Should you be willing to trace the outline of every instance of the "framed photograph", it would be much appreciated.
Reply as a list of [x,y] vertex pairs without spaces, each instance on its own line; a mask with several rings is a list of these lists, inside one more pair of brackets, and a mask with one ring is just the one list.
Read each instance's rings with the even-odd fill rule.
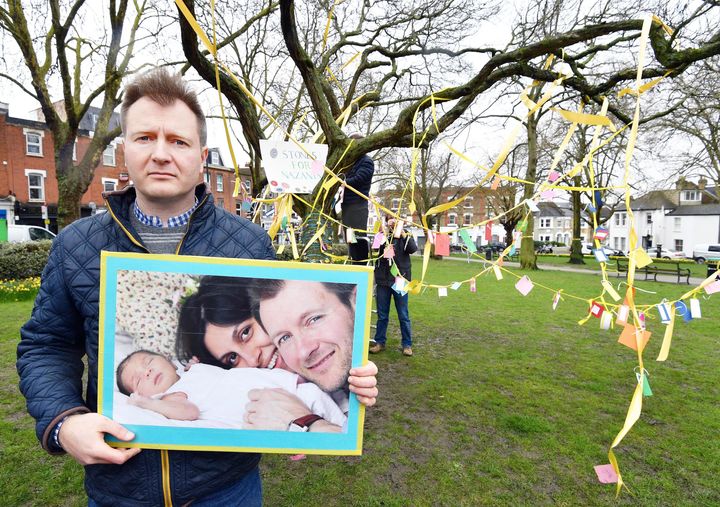
[[372,292],[372,269],[368,267],[165,255],[102,252],[101,265],[98,394],[98,412],[118,422],[136,434],[134,441],[123,442],[107,437],[113,446],[167,449],[353,455],[361,455],[364,408],[346,386],[349,369],[366,363]]

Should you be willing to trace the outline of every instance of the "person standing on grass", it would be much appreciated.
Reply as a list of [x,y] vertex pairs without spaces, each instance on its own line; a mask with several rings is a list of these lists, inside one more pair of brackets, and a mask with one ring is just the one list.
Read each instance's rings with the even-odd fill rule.
[[[395,219],[390,219],[387,223],[391,242],[381,246],[375,266],[376,304],[378,316],[375,337],[368,351],[374,354],[385,350],[387,337],[386,333],[388,325],[391,298],[394,299],[401,330],[401,348],[404,356],[413,356],[412,345],[411,323],[409,313],[408,296],[407,292],[401,293],[392,288],[396,281],[395,277],[391,272],[391,264],[395,263],[401,276],[406,280],[411,280],[411,263],[410,254],[417,252],[417,246],[413,236],[401,231],[397,236],[393,233],[396,223]],[[385,255],[386,249],[393,249],[393,255]]]
[[[195,507],[222,505],[260,506],[263,500],[258,466],[260,454],[112,448],[104,440],[105,433],[130,442],[135,436],[121,425],[97,413],[97,396],[100,254],[102,250],[143,253],[163,253],[274,260],[274,249],[264,229],[216,206],[202,181],[203,163],[208,153],[205,117],[195,94],[179,76],[157,68],[139,76],[125,88],[121,116],[127,169],[134,186],[104,195],[108,212],[81,219],[62,230],[53,244],[30,320],[23,326],[17,352],[20,389],[26,398],[29,414],[36,419],[36,433],[44,449],[54,455],[66,452],[85,467],[85,484],[89,506],[188,505]],[[370,406],[375,403],[375,364],[351,370],[350,389]],[[87,362],[88,376],[84,379],[84,356]]]
[[[345,182],[363,195],[359,195],[350,189],[344,188],[341,210],[342,225],[346,228],[361,231],[355,234],[357,241],[348,244],[349,257],[355,263],[365,264],[369,257],[369,241],[366,233],[369,213],[368,200],[374,172],[374,162],[369,156],[364,154],[354,163],[352,168],[345,177]],[[365,137],[358,133],[352,133],[349,138],[357,140]]]

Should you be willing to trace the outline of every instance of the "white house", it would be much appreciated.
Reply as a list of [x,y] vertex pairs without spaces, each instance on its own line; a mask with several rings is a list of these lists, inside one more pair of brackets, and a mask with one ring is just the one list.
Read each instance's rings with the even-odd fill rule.
[[[680,178],[675,189],[652,191],[636,199],[631,199],[631,208],[635,230],[638,236],[638,245],[648,250],[661,246],[668,249],[682,251],[687,257],[691,257],[694,245],[701,243],[714,243],[720,241],[720,205],[715,187],[706,187],[706,180],[702,179],[696,184]],[[607,224],[610,232],[608,244],[613,248],[625,251],[629,248],[629,234],[630,226],[626,207],[621,205]]]
[[[541,202],[537,204],[540,211],[534,214],[535,221],[533,235],[533,239],[538,241],[549,242],[554,241],[569,247],[572,240],[572,209],[570,203],[566,201],[559,201],[557,202]],[[581,227],[581,240],[585,241],[589,240],[590,234],[590,228],[584,221]]]

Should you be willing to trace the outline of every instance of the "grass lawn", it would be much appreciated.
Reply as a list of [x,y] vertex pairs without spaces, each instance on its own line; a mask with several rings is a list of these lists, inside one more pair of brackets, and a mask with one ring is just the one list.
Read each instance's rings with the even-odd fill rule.
[[[478,278],[477,293],[470,293],[466,285],[441,300],[433,289],[411,299],[415,357],[405,358],[396,349],[400,334],[392,312],[387,351],[371,357],[380,367],[381,398],[366,415],[363,457],[310,457],[296,462],[283,455],[265,455],[262,466],[266,504],[273,506],[316,504],[327,506],[544,505],[720,505],[720,406],[720,352],[717,320],[720,313],[720,297],[702,301],[703,319],[677,324],[668,362],[655,363],[664,328],[655,317],[647,325],[653,334],[645,354],[654,396],[644,399],[643,416],[616,451],[624,477],[633,493],[614,498],[614,486],[597,482],[592,466],[607,463],[607,448],[623,423],[634,385],[635,352],[617,343],[619,330],[601,331],[595,318],[582,327],[576,324],[586,313],[586,303],[567,299],[553,313],[551,306],[552,293],[536,288],[525,298],[514,289],[515,278],[507,276],[500,282],[491,275]],[[31,303],[5,303],[0,306],[4,318],[0,328],[0,397],[2,422],[0,436],[2,505],[84,505],[79,467],[68,459],[49,457],[39,449],[19,391],[13,364],[18,329],[29,313]],[[543,271],[528,274],[536,282],[587,298],[598,294],[598,279],[584,274]],[[433,260],[428,273],[429,283],[448,283],[475,275],[480,265]],[[672,300],[686,291],[688,286],[641,281],[639,286],[656,294],[637,293],[641,303],[655,303],[666,297]]]

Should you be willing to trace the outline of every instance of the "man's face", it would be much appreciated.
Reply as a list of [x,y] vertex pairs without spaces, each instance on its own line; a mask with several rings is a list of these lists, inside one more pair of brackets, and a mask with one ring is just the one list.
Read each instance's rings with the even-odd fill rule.
[[180,379],[173,364],[164,357],[158,355],[141,352],[132,356],[122,371],[121,378],[122,385],[131,393],[135,393],[142,396],[149,397],[158,394],[163,393]]
[[334,293],[330,292],[320,282],[287,281],[275,298],[260,301],[261,320],[288,367],[293,371],[318,385],[323,391],[330,392],[345,387],[352,358],[352,346],[354,323],[354,310],[342,303]]
[[129,175],[133,181],[141,202],[161,207],[166,206],[173,207],[177,204],[193,200],[195,187],[201,180],[203,165],[207,152],[207,147],[201,146],[197,118],[186,104],[177,100],[171,106],[163,106],[143,96],[127,110],[125,128],[125,159]]

